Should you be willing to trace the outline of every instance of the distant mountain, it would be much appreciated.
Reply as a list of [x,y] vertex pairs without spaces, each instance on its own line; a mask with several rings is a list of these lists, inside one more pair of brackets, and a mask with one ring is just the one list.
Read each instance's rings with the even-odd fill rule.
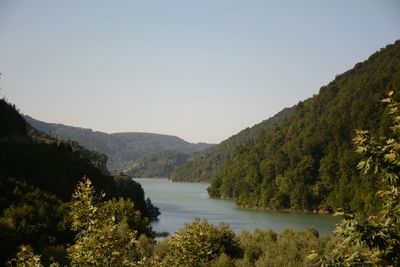
[[211,144],[201,143],[193,144],[175,136],[147,133],[134,132],[128,133],[117,133],[109,134],[84,128],[68,126],[61,124],[43,122],[28,116],[25,116],[26,121],[35,128],[49,135],[62,140],[73,140],[85,147],[91,149],[104,153],[108,156],[108,161],[107,166],[111,172],[119,172],[125,169],[126,165],[144,157],[162,151],[172,151],[185,154],[192,154],[208,148],[212,146]]
[[330,210],[341,207],[355,211],[370,211],[377,207],[376,192],[380,186],[374,177],[362,175],[356,168],[359,158],[355,152],[352,140],[355,136],[355,129],[368,129],[373,136],[389,136],[388,128],[391,124],[386,111],[386,105],[380,101],[393,89],[398,100],[400,93],[400,40],[369,57],[365,62],[356,64],[354,68],[336,77],[334,81],[321,88],[318,94],[298,104],[291,109],[291,116],[277,127],[236,148],[212,176],[209,192],[211,197],[235,199],[238,205],[250,207],[273,209],[317,210]]
[[162,177],[166,177],[170,176],[174,169],[179,166],[183,165],[187,160],[189,158],[189,154],[182,153],[174,151],[160,151],[133,162],[127,165],[123,172],[123,173],[128,175],[132,177],[142,177],[147,178]]
[[176,168],[169,177],[173,181],[187,181],[192,182],[209,181],[216,171],[234,151],[238,145],[244,144],[256,139],[261,134],[273,130],[286,120],[292,116],[294,108],[285,108],[274,116],[250,128],[246,128],[237,134],[232,136],[219,144],[209,148],[199,153],[193,155],[181,166]]

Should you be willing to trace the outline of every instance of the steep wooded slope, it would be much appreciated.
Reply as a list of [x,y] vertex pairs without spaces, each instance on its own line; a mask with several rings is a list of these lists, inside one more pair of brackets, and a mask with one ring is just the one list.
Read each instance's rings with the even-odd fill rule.
[[336,77],[334,81],[320,89],[319,94],[297,105],[291,118],[274,130],[261,135],[255,140],[239,147],[235,151],[213,177],[209,191],[210,196],[218,198],[234,198],[239,205],[268,208],[315,209],[330,209],[341,207],[357,210],[370,210],[374,208],[375,193],[379,185],[375,180],[367,176],[361,178],[356,168],[358,160],[352,144],[355,129],[372,129],[372,135],[386,133],[388,122],[384,104],[380,101],[389,90],[399,90],[400,82],[400,40],[376,53],[363,63],[356,64],[354,68]]
[[[86,175],[92,180],[97,192],[106,192],[105,200],[114,197],[130,198],[134,203],[134,209],[139,210],[142,218],[156,219],[159,211],[151,205],[150,200],[145,200],[144,193],[141,185],[126,177],[115,178],[104,173],[97,165],[105,162],[106,157],[98,153],[89,151],[83,148],[76,143],[59,141],[35,130],[28,125],[13,105],[7,103],[4,99],[0,99],[0,248],[0,265],[4,266],[5,260],[12,257],[19,245],[29,243],[34,247],[46,250],[46,258],[57,255],[67,243],[72,243],[74,234],[70,229],[70,221],[68,220],[69,206],[68,202],[78,182]],[[137,229],[143,234],[152,235],[148,220],[143,220],[143,227]]]
[[215,172],[224,162],[229,155],[234,152],[235,148],[240,144],[244,144],[254,139],[262,133],[272,130],[285,120],[291,117],[293,109],[289,108],[286,108],[272,117],[250,128],[247,128],[217,145],[207,149],[190,157],[186,163],[181,166],[176,168],[169,178],[173,181],[187,181],[191,182],[210,181],[211,176],[215,175]]

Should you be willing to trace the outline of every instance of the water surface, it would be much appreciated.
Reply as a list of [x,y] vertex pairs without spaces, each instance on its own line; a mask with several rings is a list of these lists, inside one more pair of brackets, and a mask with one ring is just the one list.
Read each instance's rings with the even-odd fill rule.
[[238,233],[243,230],[265,229],[268,228],[280,233],[286,228],[291,228],[295,230],[302,230],[310,227],[314,227],[322,234],[331,234],[336,224],[341,219],[331,215],[325,214],[284,212],[270,211],[263,211],[239,208],[235,205],[234,201],[209,199],[206,189],[209,184],[187,183],[173,183],[165,179],[134,178],[134,180],[140,183],[145,191],[146,197],[149,197],[156,206],[160,208],[161,214],[158,221],[153,223],[153,229],[158,232],[168,232],[172,234],[183,226],[184,223],[191,222],[194,217],[204,218],[212,223],[217,224],[221,221],[228,223],[234,231]]

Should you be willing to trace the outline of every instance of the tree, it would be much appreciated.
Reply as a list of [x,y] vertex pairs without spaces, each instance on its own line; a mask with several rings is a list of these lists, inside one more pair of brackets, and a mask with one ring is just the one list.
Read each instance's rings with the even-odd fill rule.
[[[377,196],[381,204],[381,209],[379,213],[370,216],[363,220],[358,218],[353,214],[343,214],[345,218],[342,223],[338,224],[335,232],[337,236],[341,237],[341,241],[337,243],[336,248],[330,254],[319,258],[316,265],[325,266],[400,266],[400,104],[393,100],[393,92],[390,92],[387,98],[381,101],[388,104],[388,112],[393,122],[391,129],[391,137],[377,138],[371,138],[368,131],[357,131],[357,135],[353,142],[356,146],[356,152],[362,156],[362,160],[358,163],[358,168],[366,174],[372,172],[379,181],[381,189],[377,192]],[[317,257],[317,253],[313,253],[308,257],[312,259]]]
[[238,242],[234,232],[230,229],[228,225],[222,223],[217,227],[204,220],[196,219],[191,223],[186,225],[167,241],[168,251],[166,258],[162,262],[163,266],[196,267],[210,266],[212,262],[223,254],[225,254],[233,258],[240,256],[241,253]]
[[43,267],[43,266],[40,260],[40,256],[36,255],[33,251],[31,247],[26,245],[22,245],[19,252],[17,253],[16,258],[13,259],[8,262],[8,266],[27,267]]
[[[107,217],[101,214],[101,204],[97,203],[95,192],[90,180],[85,177],[83,181],[79,183],[73,195],[73,200],[71,208],[72,226],[73,230],[78,231],[73,245],[67,249],[72,266],[136,266],[140,263],[136,247],[136,231],[129,228],[126,217],[120,212],[118,218],[114,215]],[[130,206],[120,202],[124,200],[114,200],[116,203],[105,203],[109,207],[116,205],[115,211],[119,210],[118,205],[123,206]]]

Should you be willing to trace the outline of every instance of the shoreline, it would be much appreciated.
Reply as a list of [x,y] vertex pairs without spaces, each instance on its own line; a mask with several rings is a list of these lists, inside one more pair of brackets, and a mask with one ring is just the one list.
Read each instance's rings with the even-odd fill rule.
[[[326,210],[321,209],[319,210],[312,210],[302,209],[304,210],[285,208],[287,209],[276,209],[265,207],[256,207],[248,205],[240,205],[236,203],[235,203],[237,208],[258,211],[270,211],[279,212],[298,213],[308,213],[321,214],[325,214],[334,216],[334,212],[333,212]],[[223,197],[219,198],[215,198],[209,197],[210,199],[219,200],[226,200],[235,201],[235,199],[233,198],[225,198]]]
[[[334,215],[334,212],[332,212],[325,210],[309,210],[303,209],[305,210],[291,209],[275,209],[264,207],[254,207],[247,205],[237,205],[238,208],[245,209],[261,211],[272,211],[279,212],[298,213],[308,213],[321,214]],[[235,199],[231,199],[229,200],[233,200]]]

